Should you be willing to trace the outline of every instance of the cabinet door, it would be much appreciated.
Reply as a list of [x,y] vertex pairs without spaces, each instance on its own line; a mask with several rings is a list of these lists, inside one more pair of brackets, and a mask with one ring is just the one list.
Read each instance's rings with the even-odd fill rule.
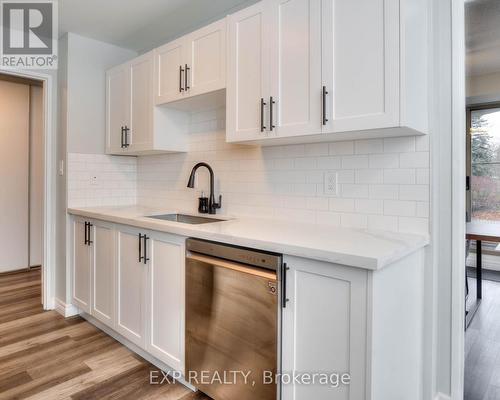
[[116,270],[115,266],[116,254],[116,245],[114,228],[112,224],[99,221],[93,221],[92,233],[93,249],[92,289],[92,309],[91,314],[96,318],[110,327],[114,328],[115,314],[115,290]]
[[185,63],[185,39],[181,38],[158,48],[154,50],[154,96],[156,105],[162,104],[181,99],[184,95]]
[[283,372],[299,374],[307,372],[351,374],[350,386],[340,385],[336,388],[328,384],[315,384],[307,385],[283,384],[282,391],[284,400],[360,400],[365,399],[366,324],[367,272],[363,270],[292,257],[284,257],[288,267],[286,295],[289,301],[283,311]]
[[271,10],[272,19],[270,24],[271,32],[270,36],[271,44],[270,52],[271,56],[271,89],[270,94],[273,98],[274,104],[269,99],[269,108],[272,108],[272,120],[268,123],[273,125],[271,136],[286,137],[321,133],[322,121],[321,34],[322,25],[321,8],[321,2],[317,0],[273,0]]
[[226,19],[222,19],[190,34],[186,37],[186,63],[188,67],[187,73],[187,78],[186,93],[190,96],[198,95],[225,88],[226,82],[226,44],[227,28]]
[[147,265],[139,261],[139,230],[125,227],[120,227],[117,233],[118,248],[117,271],[117,313],[116,330],[122,335],[133,343],[141,347],[145,347],[145,324],[146,306],[145,289]]
[[399,62],[399,0],[323,0],[323,84],[328,88],[327,105],[327,114],[332,124],[325,127],[324,132],[339,132],[399,126],[399,83],[400,79]]
[[149,291],[148,344],[147,351],[176,370],[184,371],[184,365],[184,259],[185,255],[184,246],[184,238],[166,234],[152,233],[151,238],[151,257],[148,282]]
[[121,65],[106,71],[106,149],[107,153],[119,153],[126,152],[126,149],[122,148],[122,128],[129,124],[129,106],[130,100],[129,89],[129,74],[127,65]]
[[[244,9],[228,17],[228,53],[227,98],[226,102],[227,118],[226,138],[228,142],[262,139],[267,135],[268,124],[267,124],[269,88],[269,40],[269,21],[270,15],[268,1],[262,1],[252,6]],[[261,108],[261,101],[266,101],[266,105]]]
[[86,230],[87,228],[84,220],[79,218],[75,218],[73,224],[73,258],[72,263],[73,267],[72,276],[72,303],[81,310],[89,314],[91,310],[91,273],[92,263],[91,248],[86,242]]
[[149,149],[153,148],[152,121],[153,105],[152,96],[153,54],[154,53],[150,52],[131,61],[129,69],[130,75],[130,151],[137,151]]

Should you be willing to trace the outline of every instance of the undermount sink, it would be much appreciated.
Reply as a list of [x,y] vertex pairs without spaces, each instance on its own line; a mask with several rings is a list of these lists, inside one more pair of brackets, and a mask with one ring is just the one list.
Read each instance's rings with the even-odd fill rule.
[[170,221],[189,224],[202,224],[218,222],[225,221],[221,219],[212,218],[197,216],[182,214],[165,214],[163,215],[156,215],[148,216],[148,218]]

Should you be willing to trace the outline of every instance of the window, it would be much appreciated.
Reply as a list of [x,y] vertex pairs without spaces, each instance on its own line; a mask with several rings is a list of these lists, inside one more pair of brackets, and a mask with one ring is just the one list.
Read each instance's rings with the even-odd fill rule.
[[493,223],[500,223],[500,103],[493,106],[484,106],[468,109],[468,116],[469,131],[468,138],[468,163],[469,189],[467,198],[468,212],[468,220],[473,220],[489,221]]

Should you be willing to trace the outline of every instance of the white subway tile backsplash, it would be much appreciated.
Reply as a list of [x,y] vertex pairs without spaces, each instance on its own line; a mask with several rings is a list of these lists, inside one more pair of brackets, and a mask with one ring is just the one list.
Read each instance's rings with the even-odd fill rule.
[[[137,157],[115,157],[103,155],[70,154],[68,158],[68,206],[127,205],[138,203],[145,206],[171,208],[188,211],[196,211],[198,197],[201,191],[208,192],[208,174],[200,168],[194,190],[185,187],[192,166],[199,161],[206,161],[213,167],[216,179],[216,194],[223,194],[223,206],[220,213],[236,216],[258,216],[312,223],[406,232],[427,232],[429,211],[429,140],[424,137],[393,138],[264,147],[226,144],[224,128],[225,110],[221,108],[192,114],[189,137],[190,151],[185,153]],[[338,194],[325,194],[324,179],[326,171],[337,172]],[[97,185],[90,185],[92,173],[97,175]]]
[[355,183],[362,184],[379,184],[383,183],[383,178],[384,174],[382,169],[359,169],[355,171]]
[[368,198],[369,196],[369,187],[368,185],[360,184],[342,184],[341,187],[341,193],[342,197],[353,198]]
[[137,203],[137,162],[135,158],[131,157],[120,157],[104,155],[90,154],[69,153],[67,158],[68,188],[68,207],[112,206],[131,205]]
[[429,152],[412,152],[410,153],[400,153],[400,168],[429,168]]
[[388,184],[416,184],[416,169],[385,169],[383,172],[383,183]]
[[402,200],[410,200],[425,201],[429,201],[429,185],[400,185],[400,189],[399,198]]
[[354,142],[352,141],[347,141],[343,142],[338,142],[330,143],[329,146],[329,154],[332,155],[345,155],[354,154]]
[[399,168],[399,154],[375,154],[373,155],[369,155],[369,168]]
[[357,155],[353,156],[346,156],[342,157],[342,169],[351,169],[364,168],[368,168],[369,164],[369,159],[367,155]]
[[355,154],[366,154],[383,153],[383,148],[384,148],[382,139],[370,139],[368,140],[358,140],[354,142]]
[[395,138],[384,138],[384,153],[392,153],[415,152],[415,137],[399,137]]

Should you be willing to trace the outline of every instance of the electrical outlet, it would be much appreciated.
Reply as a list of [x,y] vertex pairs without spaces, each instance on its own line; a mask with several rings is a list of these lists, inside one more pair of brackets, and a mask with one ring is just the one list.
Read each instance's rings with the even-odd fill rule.
[[93,185],[98,185],[98,180],[97,176],[93,175],[92,175],[90,179],[90,184]]
[[338,196],[338,172],[336,171],[326,171],[324,174],[324,194],[330,196],[334,196],[332,197]]

